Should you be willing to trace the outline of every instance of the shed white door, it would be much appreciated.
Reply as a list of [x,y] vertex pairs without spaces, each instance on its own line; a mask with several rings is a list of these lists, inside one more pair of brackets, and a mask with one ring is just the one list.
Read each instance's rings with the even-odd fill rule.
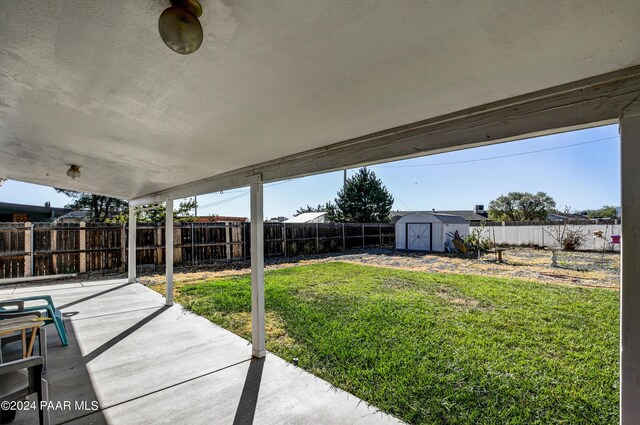
[[421,224],[407,224],[407,249],[412,250],[428,251],[431,250],[431,223],[423,223]]

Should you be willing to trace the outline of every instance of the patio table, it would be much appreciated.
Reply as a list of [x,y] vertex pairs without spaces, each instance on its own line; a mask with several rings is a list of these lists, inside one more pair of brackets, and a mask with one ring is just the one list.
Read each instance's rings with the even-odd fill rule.
[[[35,342],[35,338],[37,333],[44,323],[37,315],[29,315],[27,316],[17,317],[0,320],[0,339],[4,336],[12,334],[16,332],[21,332],[22,336],[22,354],[24,358],[31,356]],[[26,334],[28,330],[32,330],[30,340],[27,347]]]

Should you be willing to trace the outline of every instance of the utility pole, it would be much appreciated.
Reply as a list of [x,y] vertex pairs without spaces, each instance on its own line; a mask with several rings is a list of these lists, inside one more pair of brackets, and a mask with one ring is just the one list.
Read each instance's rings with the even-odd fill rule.
[[194,196],[195,207],[194,208],[195,212],[194,210],[194,216],[197,217],[198,217],[197,206],[197,196]]
[[343,190],[347,189],[346,188],[347,180],[347,169],[344,169],[343,182]]

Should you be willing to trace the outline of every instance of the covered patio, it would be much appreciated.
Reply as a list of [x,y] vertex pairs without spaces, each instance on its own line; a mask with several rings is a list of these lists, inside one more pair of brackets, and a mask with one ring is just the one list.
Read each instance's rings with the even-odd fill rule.
[[[70,344],[65,347],[61,345],[53,327],[48,327],[49,366],[46,376],[52,403],[70,401],[70,408],[62,406],[50,411],[52,424],[210,424],[214,423],[239,424],[308,423],[393,424],[399,421],[339,389],[272,354],[260,359],[252,358],[250,345],[242,338],[178,306],[167,307],[162,296],[139,284],[128,284],[126,280],[104,280],[92,282],[0,289],[0,300],[43,293],[51,294],[55,303],[61,307],[66,318]],[[37,424],[37,411],[18,411],[15,424]],[[13,344],[5,348],[6,360],[20,355],[20,344]]]
[[[621,420],[626,425],[640,422],[640,276],[637,232],[640,224],[640,59],[638,52],[640,5],[636,0],[609,2],[560,1],[537,3],[510,0],[445,2],[281,2],[203,1],[204,45],[192,55],[182,56],[168,50],[158,36],[157,21],[169,1],[28,1],[0,3],[0,177],[130,200],[128,281],[66,288],[49,287],[71,318],[80,377],[68,378],[52,364],[49,377],[54,399],[80,397],[73,379],[88,380],[104,409],[99,420],[123,423],[146,423],[133,417],[146,410],[153,418],[175,400],[167,395],[180,391],[197,393],[197,384],[212,381],[204,403],[186,403],[170,411],[191,417],[232,418],[241,410],[247,374],[265,364],[254,420],[268,423],[311,415],[318,424],[390,419],[368,414],[355,399],[325,391],[330,387],[266,354],[263,235],[263,183],[610,123],[621,124],[623,236],[621,334]],[[135,248],[136,208],[167,202],[166,231],[171,232],[173,200],[240,187],[251,187],[252,346],[173,305],[173,239],[166,241],[166,300],[136,285]],[[136,296],[116,302],[119,294],[128,292]],[[304,376],[304,391],[296,390]]]

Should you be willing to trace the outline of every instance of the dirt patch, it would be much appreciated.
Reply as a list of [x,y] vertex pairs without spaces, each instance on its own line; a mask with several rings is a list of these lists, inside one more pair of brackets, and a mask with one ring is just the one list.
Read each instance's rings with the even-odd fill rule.
[[465,258],[451,254],[385,252],[381,250],[344,256],[339,260],[352,263],[409,270],[443,273],[470,274],[506,278],[515,278],[547,283],[554,283],[579,286],[618,288],[620,276],[620,253],[576,252],[558,252],[558,267],[551,267],[551,253],[542,249],[524,248],[512,248],[503,253],[503,263],[497,263],[494,254],[485,254],[479,258]]
[[453,305],[457,307],[479,308],[480,301],[475,299],[462,297],[459,293],[453,292],[451,288],[446,286],[442,286],[436,289],[435,294],[439,297]]
[[[620,253],[579,252],[558,252],[558,267],[551,267],[551,253],[542,249],[526,248],[512,248],[503,252],[503,263],[497,263],[494,254],[484,254],[480,257],[462,257],[456,254],[424,253],[413,253],[378,249],[361,252],[349,252],[341,255],[319,256],[309,258],[267,259],[266,270],[338,261],[379,267],[438,273],[469,274],[503,278],[512,278],[575,286],[592,287],[619,288],[620,272]],[[189,282],[207,279],[223,278],[228,276],[249,273],[248,263],[244,268],[236,266],[234,270],[199,270],[179,272],[174,275],[176,282]],[[140,277],[141,282],[148,284],[160,284],[164,282],[164,276],[160,274]]]
[[457,305],[462,306],[466,306],[477,307],[479,303],[479,301],[478,300],[474,300],[458,298],[455,298],[450,300],[451,303]]

